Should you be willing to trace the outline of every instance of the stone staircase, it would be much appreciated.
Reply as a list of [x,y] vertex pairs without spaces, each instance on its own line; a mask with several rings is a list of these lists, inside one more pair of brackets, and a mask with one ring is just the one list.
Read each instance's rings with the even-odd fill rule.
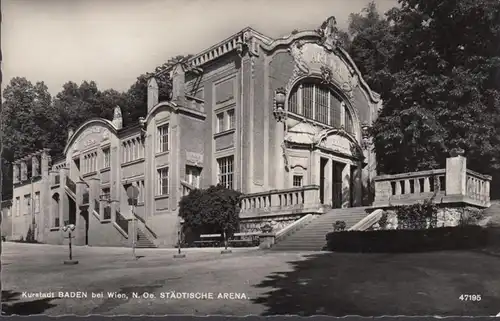
[[270,250],[277,251],[321,251],[326,244],[326,234],[333,231],[333,224],[338,220],[346,222],[346,230],[352,226],[369,214],[366,211],[367,207],[354,207],[356,208],[333,209],[322,215],[320,215],[305,226],[284,238],[278,243],[273,246]]
[[137,228],[136,231],[137,231],[137,235],[136,248],[157,248],[157,246],[150,240],[148,238],[144,232],[139,228]]

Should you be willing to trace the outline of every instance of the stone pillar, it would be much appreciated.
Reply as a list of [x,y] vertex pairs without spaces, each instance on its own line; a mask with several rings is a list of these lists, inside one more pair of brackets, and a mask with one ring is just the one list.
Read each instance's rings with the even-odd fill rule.
[[[284,143],[284,138],[285,134],[284,129],[284,122],[278,121],[276,125],[275,134],[276,149],[275,152],[276,169],[275,176],[275,183],[276,189],[285,189],[285,176],[286,174],[285,169],[286,161],[282,144]],[[248,186],[251,186],[252,182],[250,179]],[[246,192],[252,192],[249,188]]]
[[325,167],[324,174],[325,178],[324,179],[324,204],[333,206],[333,161],[332,159],[328,159],[328,160]]
[[309,178],[309,184],[307,185],[320,185],[320,155],[318,150],[312,150],[310,154]]
[[173,69],[171,73],[172,85],[172,101],[173,101],[181,105],[185,105],[183,103],[185,100],[185,73],[182,65],[181,64],[177,64],[177,65],[173,67]]
[[41,175],[40,168],[40,166],[39,155],[33,155],[31,159],[32,165],[32,177],[36,177],[40,175]]
[[21,181],[26,181],[28,179],[27,174],[27,165],[26,161],[22,160],[20,164],[21,170]]
[[68,203],[69,196],[67,195],[66,188],[66,178],[69,174],[69,168],[61,168],[60,171],[60,185],[59,189],[60,193],[60,200],[59,204],[60,208],[59,212],[60,218],[60,226],[64,226],[65,225],[65,221],[69,219],[69,201]]
[[342,171],[342,208],[345,208],[350,207],[351,193],[351,165],[347,163]]
[[466,174],[467,166],[466,159],[463,155],[463,151],[453,152],[452,157],[447,158],[446,163],[446,195],[466,195]]
[[351,187],[355,190],[353,190],[353,207],[358,207],[363,205],[362,202],[362,193],[363,188],[362,173],[362,166],[361,162],[359,162],[356,167],[354,173],[353,182],[353,186]]
[[148,94],[147,101],[147,107],[148,113],[155,106],[159,103],[159,89],[158,84],[156,78],[153,77],[148,80],[148,85],[147,96]]
[[13,184],[16,184],[20,182],[20,164],[18,162],[14,162],[13,165]]
[[83,181],[77,181],[76,184],[76,221],[75,225],[76,225],[74,236],[75,245],[84,245],[85,241],[85,221],[82,217],[82,211],[80,206],[83,202],[83,194],[86,188],[86,183]]

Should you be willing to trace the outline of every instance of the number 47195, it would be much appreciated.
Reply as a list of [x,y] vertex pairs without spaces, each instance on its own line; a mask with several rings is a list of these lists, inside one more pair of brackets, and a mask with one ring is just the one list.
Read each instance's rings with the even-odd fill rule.
[[482,298],[480,294],[461,294],[459,298],[459,300],[464,301],[477,301],[475,302],[481,301]]

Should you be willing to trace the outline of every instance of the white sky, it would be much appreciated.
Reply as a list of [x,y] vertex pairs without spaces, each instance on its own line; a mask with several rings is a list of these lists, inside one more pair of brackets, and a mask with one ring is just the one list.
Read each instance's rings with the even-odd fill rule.
[[[22,76],[33,82],[44,81],[53,95],[60,91],[63,84],[70,80],[80,84],[83,80],[95,80],[101,90],[111,88],[122,91],[128,89],[140,74],[151,71],[177,54],[195,54],[248,26],[253,28],[271,37],[278,37],[288,34],[294,29],[316,29],[328,16],[335,15],[340,28],[346,28],[349,12],[359,12],[370,0],[2,0],[2,25],[1,32],[3,63],[3,88],[14,76]],[[397,4],[397,0],[377,0],[378,12],[385,12]]]

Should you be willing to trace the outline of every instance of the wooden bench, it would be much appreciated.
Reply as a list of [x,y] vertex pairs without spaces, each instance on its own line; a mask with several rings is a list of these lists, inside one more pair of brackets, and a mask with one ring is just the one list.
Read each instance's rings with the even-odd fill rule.
[[243,233],[239,232],[234,234],[234,238],[228,241],[229,244],[234,247],[249,247],[258,246],[259,244],[259,236],[262,232],[253,232]]
[[196,247],[216,247],[220,246],[221,242],[221,239],[222,235],[220,234],[203,234],[199,236],[201,240],[193,242]]

